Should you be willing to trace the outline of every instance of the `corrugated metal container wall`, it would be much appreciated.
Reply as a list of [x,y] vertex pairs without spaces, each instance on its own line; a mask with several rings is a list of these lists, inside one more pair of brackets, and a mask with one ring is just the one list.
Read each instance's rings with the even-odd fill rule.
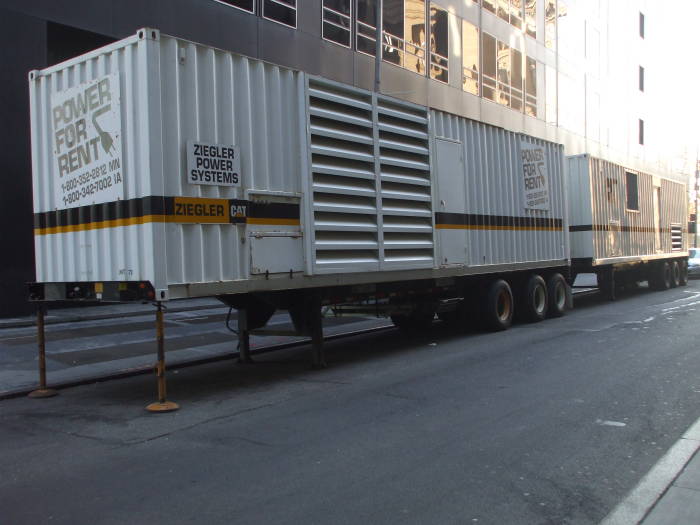
[[[437,182],[439,195],[436,209],[439,213],[464,215],[464,224],[438,224],[437,228],[441,231],[441,262],[445,265],[462,263],[472,267],[487,265],[508,265],[550,261],[556,263],[566,263],[569,257],[568,228],[562,146],[439,111],[431,111],[431,118],[436,144]],[[523,200],[524,188],[523,162],[521,158],[522,149],[525,144],[540,146],[544,151],[546,170],[548,177],[549,209],[527,209]],[[461,170],[444,162],[453,147],[444,140],[457,145],[461,152]],[[466,246],[466,253],[453,253],[454,246]]]
[[[569,256],[561,146],[458,117],[419,106],[147,30],[129,38],[32,75],[30,80],[38,279],[42,282],[107,281],[151,281],[160,298],[322,285],[346,279],[361,283],[565,265]],[[218,162],[211,170],[221,170],[218,159],[240,158],[239,182],[198,180],[195,162]],[[541,170],[540,175],[528,178],[526,167]],[[529,165],[524,158],[533,155],[538,159]]]
[[591,188],[589,170],[589,155],[579,155],[577,156],[567,157],[567,185],[570,229],[571,259],[578,259],[590,257],[593,244],[593,231],[580,225],[592,225]]
[[[35,220],[35,241],[37,280],[41,282],[57,282],[115,280],[147,280],[164,286],[165,276],[155,264],[157,251],[163,246],[156,242],[161,225],[149,222],[139,223],[129,220],[141,197],[160,193],[162,186],[161,153],[151,145],[160,143],[160,120],[156,94],[143,88],[158,75],[156,41],[140,34],[43,71],[30,73],[33,187]],[[59,175],[54,158],[53,131],[57,124],[52,122],[53,97],[67,90],[77,90],[89,82],[110,75],[119,75],[121,100],[121,160],[124,179],[121,203],[106,203],[69,208],[58,199],[63,172]],[[109,218],[116,227],[99,228],[93,226],[98,218]]]
[[[300,116],[303,111],[303,79],[300,73],[238,55],[166,36],[161,36],[160,85],[162,100],[165,195],[221,199],[247,199],[257,193],[280,193],[300,196],[300,158],[307,145],[301,143]],[[245,225],[217,224],[184,224],[168,223],[167,227],[167,266],[168,284],[226,281],[247,279],[250,272],[249,244],[240,241],[247,233]],[[184,150],[187,141],[217,144],[235,144],[240,148],[241,168],[241,187],[187,184],[187,160]]]
[[[205,217],[179,217],[173,198],[199,206],[227,206],[231,202],[291,205],[299,209],[302,155],[306,150],[304,79],[300,73],[230,53],[159,34],[156,30],[141,30],[137,35],[35,74],[31,78],[34,198],[37,277],[40,282],[100,281],[150,281],[158,291],[179,284],[243,280],[256,273],[301,271],[303,257],[299,219],[248,219],[231,224],[228,219],[207,222]],[[59,175],[54,142],[64,123],[52,122],[52,111],[61,106],[83,119],[65,126],[72,133],[91,121],[101,135],[106,116],[84,109],[89,91],[106,78],[112,82],[115,96],[112,102],[113,140],[124,181],[116,191],[84,196],[74,202],[60,202],[60,185],[87,173],[86,168]],[[241,153],[240,186],[189,184],[187,147],[190,142],[219,145],[235,145]]]
[[[572,209],[571,222],[573,241],[572,258],[592,258],[595,265],[639,258],[684,255],[687,250],[687,207],[684,184],[627,169],[614,163],[588,156],[568,158],[570,171],[575,182],[571,185],[570,197]],[[582,189],[587,183],[589,199],[581,198],[585,193],[576,193],[576,188]]]

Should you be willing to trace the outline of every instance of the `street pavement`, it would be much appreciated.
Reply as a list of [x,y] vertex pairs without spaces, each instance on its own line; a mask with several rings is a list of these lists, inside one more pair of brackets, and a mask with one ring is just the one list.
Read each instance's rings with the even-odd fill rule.
[[[576,309],[563,318],[533,325],[520,325],[503,334],[447,334],[437,322],[431,333],[407,338],[394,330],[327,343],[329,369],[309,371],[307,346],[257,356],[257,365],[241,366],[228,360],[169,372],[169,395],[183,406],[177,413],[152,415],[142,409],[155,395],[154,378],[146,375],[64,389],[57,398],[38,400],[20,398],[0,400],[0,523],[358,523],[599,523],[637,523],[617,520],[639,515],[646,524],[700,524],[700,456],[692,457],[700,441],[700,432],[688,431],[700,414],[700,360],[696,349],[700,287],[695,281],[690,286],[656,294],[643,288],[609,304],[594,295],[576,299]],[[152,313],[93,320],[86,308],[82,320],[48,325],[49,379],[76,377],[151,365],[154,353]],[[166,313],[169,363],[189,351],[182,359],[235,351],[235,340],[222,324],[227,311],[215,304],[183,305]],[[0,391],[26,388],[36,381],[35,341],[30,327],[17,326],[0,329]],[[344,330],[373,325],[374,319],[328,320],[329,329]],[[285,326],[286,316],[276,316],[273,323]]]

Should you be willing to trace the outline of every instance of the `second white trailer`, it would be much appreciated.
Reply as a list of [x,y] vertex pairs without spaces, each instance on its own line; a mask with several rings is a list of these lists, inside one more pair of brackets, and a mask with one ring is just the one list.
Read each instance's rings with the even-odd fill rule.
[[687,281],[688,234],[687,225],[687,188],[684,183],[626,168],[617,164],[586,155],[567,157],[568,167],[572,273],[595,272],[607,293],[614,295],[615,273],[619,284],[648,280],[653,287],[666,288]]

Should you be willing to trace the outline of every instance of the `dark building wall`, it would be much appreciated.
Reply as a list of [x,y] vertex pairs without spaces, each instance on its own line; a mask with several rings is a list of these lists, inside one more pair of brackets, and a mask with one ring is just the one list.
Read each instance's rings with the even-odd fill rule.
[[0,257],[0,316],[20,315],[27,312],[29,308],[25,283],[33,279],[34,273],[32,219],[31,169],[29,120],[28,71],[46,62],[46,21],[4,9],[0,9],[0,118],[0,190],[0,236],[3,253]]

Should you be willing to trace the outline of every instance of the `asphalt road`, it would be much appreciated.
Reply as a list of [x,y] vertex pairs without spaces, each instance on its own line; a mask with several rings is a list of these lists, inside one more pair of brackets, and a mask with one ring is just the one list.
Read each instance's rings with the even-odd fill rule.
[[409,338],[392,331],[328,343],[329,369],[309,371],[307,347],[261,356],[257,365],[239,366],[226,362],[179,370],[169,376],[169,396],[183,405],[179,413],[152,415],[142,409],[154,396],[153,377],[144,376],[65,390],[58,397],[44,400],[14,399],[0,402],[0,524],[85,523],[256,523],[423,523],[536,524],[598,523],[700,415],[700,353],[696,336],[700,319],[700,285],[692,281],[690,286],[665,292],[636,291],[608,304],[595,297],[578,298],[575,310],[562,319],[518,326],[503,334],[446,334],[437,323],[431,333]]

